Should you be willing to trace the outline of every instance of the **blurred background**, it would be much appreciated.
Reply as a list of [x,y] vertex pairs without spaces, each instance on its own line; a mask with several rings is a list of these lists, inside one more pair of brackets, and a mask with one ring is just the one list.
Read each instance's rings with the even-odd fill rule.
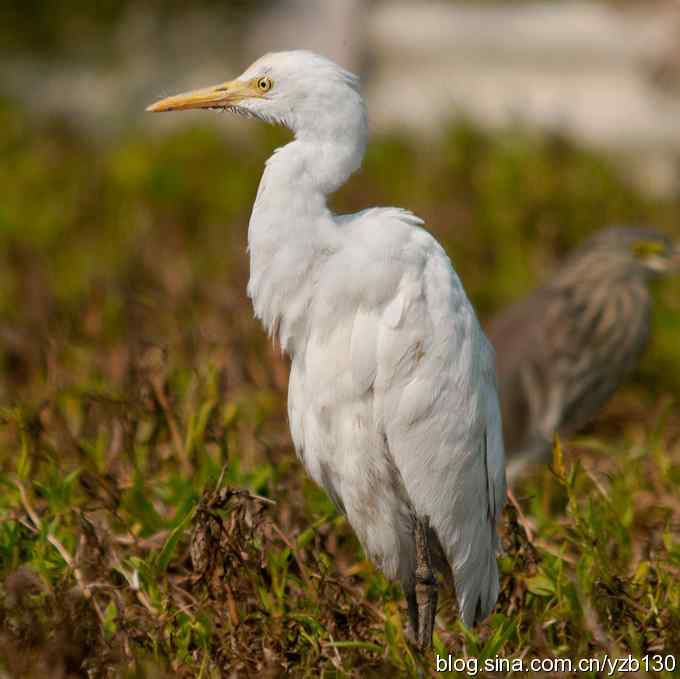
[[[0,138],[3,197],[0,207],[1,289],[7,396],[28,377],[29,351],[45,351],[44,334],[67,333],[70,340],[116,343],[121,333],[155,334],[204,332],[194,302],[204,294],[211,315],[224,319],[220,304],[247,320],[245,237],[247,219],[264,159],[287,135],[251,122],[205,112],[160,117],[145,115],[144,106],[160,96],[232,77],[265,51],[297,47],[319,50],[362,75],[373,135],[365,167],[336,198],[336,209],[353,210],[372,204],[404,205],[423,216],[448,249],[479,312],[486,317],[549,276],[559,260],[591,232],[611,223],[651,224],[672,235],[680,234],[676,211],[680,185],[680,13],[676,2],[385,2],[361,0],[197,2],[3,3],[0,9]],[[678,282],[663,285],[657,296],[654,344],[636,378],[655,396],[680,388]],[[178,309],[194,315],[181,324]],[[166,312],[171,329],[158,325]],[[67,322],[78,309],[77,322]]]
[[[100,521],[115,533],[124,529],[149,542],[118,547],[138,555],[158,547],[228,462],[226,481],[280,501],[275,515],[283,532],[296,534],[319,516],[334,517],[318,526],[317,549],[331,555],[340,571],[356,562],[357,545],[328,502],[305,478],[291,451],[285,412],[287,364],[253,319],[247,296],[246,226],[264,161],[288,136],[285,131],[211,112],[150,116],[143,109],[161,96],[233,78],[264,52],[288,48],[314,48],[361,75],[373,133],[364,167],[332,200],[336,211],[354,211],[372,205],[400,205],[420,214],[448,252],[483,320],[548,278],[562,259],[591,233],[609,224],[647,224],[680,239],[680,5],[675,1],[526,2],[233,0],[178,2],[4,0],[0,5],[0,391],[2,473],[39,481],[34,501],[59,520],[63,543],[74,548],[81,528],[68,507],[114,506],[115,517]],[[655,284],[652,341],[641,366],[586,434],[583,445],[593,469],[622,474],[621,516],[635,497],[642,518],[625,520],[637,538],[625,538],[616,549],[624,564],[645,558],[666,529],[677,532],[680,422],[680,279]],[[25,562],[51,578],[65,566],[47,545],[43,554],[26,535],[1,534],[0,551],[5,574]],[[526,492],[539,527],[552,526],[565,497],[546,475]],[[654,469],[637,481],[626,475],[654,449]],[[3,499],[5,517],[23,502],[14,489]],[[374,596],[393,596],[380,579],[367,585]],[[672,455],[660,458],[660,430]]]

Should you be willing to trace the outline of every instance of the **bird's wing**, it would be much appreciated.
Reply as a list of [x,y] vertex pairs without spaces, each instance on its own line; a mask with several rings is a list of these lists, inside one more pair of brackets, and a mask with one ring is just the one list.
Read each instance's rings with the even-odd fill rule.
[[640,355],[646,339],[648,296],[644,287],[591,285],[564,275],[562,279],[540,288],[498,316],[489,326],[490,337],[498,352],[498,372],[505,424],[509,477],[518,476],[526,465],[549,455],[554,433],[571,434],[585,425],[610,396]]
[[487,361],[484,381],[486,396],[486,417],[487,421],[486,438],[486,458],[488,482],[489,510],[494,520],[498,518],[505,503],[506,497],[505,450],[504,444],[502,419],[495,366],[495,352],[490,342],[484,337],[491,360]]
[[[500,411],[496,390],[493,351],[482,332],[460,282],[442,248],[429,233],[411,224],[400,232],[398,215],[379,230],[395,235],[388,244],[389,257],[373,258],[373,276],[380,281],[389,280],[394,287],[392,296],[379,305],[371,302],[376,289],[366,289],[356,314],[351,343],[351,372],[356,386],[373,389],[374,423],[384,434],[389,454],[400,474],[416,515],[428,517],[452,569],[462,616],[468,626],[485,616],[495,604],[498,592],[496,519],[505,500],[505,473]],[[393,271],[399,272],[395,280],[390,279]]]
[[[552,448],[552,440],[556,431],[564,431],[564,424],[573,405],[578,410],[600,392],[598,385],[592,383],[593,374],[588,370],[594,345],[582,323],[585,319],[583,301],[565,290],[555,287],[546,286],[535,291],[526,298],[516,303],[492,321],[489,327],[489,335],[496,348],[499,385],[505,422],[504,431],[508,463],[507,472],[511,481],[520,476],[528,465],[548,459]],[[574,379],[581,374],[583,379]]]

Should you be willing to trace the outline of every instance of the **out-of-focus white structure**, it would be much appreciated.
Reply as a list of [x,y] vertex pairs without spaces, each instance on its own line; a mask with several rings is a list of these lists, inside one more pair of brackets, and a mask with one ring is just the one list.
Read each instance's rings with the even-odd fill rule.
[[[599,2],[580,2],[482,5],[435,2],[379,3],[371,13],[368,33],[375,69],[371,75],[369,95],[378,126],[402,125],[426,133],[436,130],[445,119],[459,113],[488,126],[502,126],[514,122],[562,131],[582,142],[637,155],[640,173],[653,188],[667,188],[676,181],[673,158],[680,149],[680,3],[645,3],[621,9]],[[400,99],[409,100],[409,106],[400,106]]]

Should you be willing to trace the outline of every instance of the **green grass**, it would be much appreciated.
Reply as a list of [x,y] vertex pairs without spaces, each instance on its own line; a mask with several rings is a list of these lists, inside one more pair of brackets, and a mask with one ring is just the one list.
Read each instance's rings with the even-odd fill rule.
[[[348,524],[306,477],[291,449],[285,413],[287,365],[253,319],[246,296],[245,229],[262,164],[283,133],[257,129],[245,140],[227,140],[210,127],[190,127],[153,142],[140,133],[99,145],[61,124],[40,124],[7,103],[0,108],[0,338],[0,486],[0,670],[12,677],[77,676],[297,676],[360,677],[433,675],[434,655],[421,657],[405,640],[402,594],[366,562]],[[517,492],[536,529],[530,544],[509,509],[503,519],[502,596],[494,614],[474,632],[458,624],[449,605],[441,608],[435,652],[469,658],[596,657],[663,653],[680,650],[680,421],[676,396],[680,391],[680,284],[668,281],[656,289],[655,340],[636,377],[581,439],[564,442],[553,468],[527,481]],[[426,149],[400,135],[374,141],[364,168],[334,200],[337,209],[352,210],[374,204],[403,204],[421,214],[446,246],[479,310],[486,316],[538,282],[565,252],[607,222],[650,221],[677,235],[674,202],[656,202],[635,191],[607,161],[557,138],[536,137],[520,129],[489,136],[458,122]]]

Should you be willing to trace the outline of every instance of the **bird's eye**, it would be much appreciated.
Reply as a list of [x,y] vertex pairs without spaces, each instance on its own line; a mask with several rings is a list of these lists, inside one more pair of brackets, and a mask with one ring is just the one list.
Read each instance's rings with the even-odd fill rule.
[[665,249],[662,243],[657,241],[641,240],[633,243],[632,252],[635,257],[642,260],[655,256],[663,256],[665,253]]
[[271,78],[265,76],[257,79],[257,87],[260,92],[266,92],[270,90],[273,84]]

